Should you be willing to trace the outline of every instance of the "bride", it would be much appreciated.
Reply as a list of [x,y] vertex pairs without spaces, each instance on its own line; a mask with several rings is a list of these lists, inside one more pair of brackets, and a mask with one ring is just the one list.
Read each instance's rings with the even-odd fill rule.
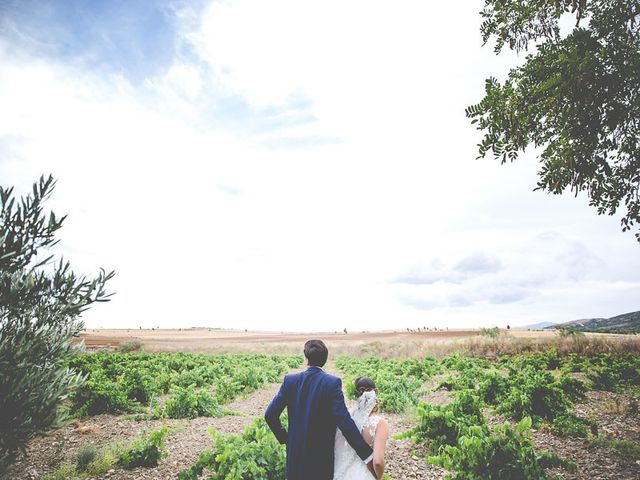
[[373,449],[373,468],[375,472],[375,476],[349,445],[339,429],[336,431],[335,446],[334,480],[370,480],[375,479],[382,480],[384,471],[384,453],[388,436],[388,424],[386,420],[376,413],[379,405],[376,388],[373,380],[367,377],[360,377],[355,380],[356,391],[359,396],[356,408],[350,412],[356,425],[360,430],[364,439]]

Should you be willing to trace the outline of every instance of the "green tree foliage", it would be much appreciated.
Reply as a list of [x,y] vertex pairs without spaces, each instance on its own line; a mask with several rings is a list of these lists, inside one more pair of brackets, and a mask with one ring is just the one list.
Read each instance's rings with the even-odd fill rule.
[[[503,163],[514,160],[529,146],[535,147],[541,163],[537,188],[559,195],[568,188],[576,194],[586,190],[591,205],[601,214],[613,215],[622,205],[626,210],[621,222],[624,232],[640,221],[640,0],[485,0],[481,30],[484,42],[495,41],[495,52],[499,53],[506,44],[511,50],[522,51],[535,44],[535,52],[527,55],[523,64],[511,71],[503,84],[493,77],[486,81],[486,95],[481,102],[468,108],[466,114],[484,135],[478,149],[481,158],[490,152]],[[566,15],[575,15],[576,25],[566,33],[562,27]],[[640,242],[640,232],[635,236]]]
[[57,243],[55,233],[61,228],[65,217],[59,218],[52,212],[47,215],[43,210],[43,204],[56,186],[52,177],[42,178],[34,186],[31,194],[18,200],[13,194],[13,189],[0,187],[1,214],[0,219],[0,474],[14,460],[16,455],[36,433],[51,426],[56,419],[58,405],[73,389],[82,384],[85,377],[67,367],[66,361],[80,349],[70,343],[84,327],[78,316],[94,302],[106,301],[109,295],[104,291],[105,284],[114,274],[101,271],[95,279],[75,275],[68,262],[61,259],[55,263],[47,251]]

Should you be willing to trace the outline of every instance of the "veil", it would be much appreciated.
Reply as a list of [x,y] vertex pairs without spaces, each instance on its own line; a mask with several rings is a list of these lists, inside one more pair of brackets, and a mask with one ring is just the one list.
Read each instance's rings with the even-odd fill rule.
[[356,425],[361,432],[366,422],[377,403],[377,397],[376,392],[372,390],[364,392],[359,398],[357,408],[353,413],[352,417]]
[[[373,478],[368,470],[356,453],[349,445],[339,429],[336,431],[335,448],[334,480],[357,480],[361,479],[366,480]],[[377,396],[375,391],[366,391],[359,397],[356,409],[352,413],[352,418],[359,431],[362,431],[368,423],[370,415],[373,411],[377,404]]]

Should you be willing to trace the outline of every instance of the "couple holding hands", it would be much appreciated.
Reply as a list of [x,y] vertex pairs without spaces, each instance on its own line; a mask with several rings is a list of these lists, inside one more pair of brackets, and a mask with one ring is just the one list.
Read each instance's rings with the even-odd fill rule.
[[[325,372],[322,368],[327,361],[328,349],[321,340],[309,340],[304,347],[307,370],[299,373],[286,375],[279,391],[266,410],[265,419],[279,442],[286,445],[287,459],[287,480],[381,480],[384,472],[384,452],[388,435],[388,425],[386,420],[377,414],[378,402],[375,384],[370,378],[360,377],[354,381],[358,397],[357,406],[350,412],[346,407],[340,379]],[[280,421],[280,415],[286,407],[288,411],[288,429],[284,428]]]

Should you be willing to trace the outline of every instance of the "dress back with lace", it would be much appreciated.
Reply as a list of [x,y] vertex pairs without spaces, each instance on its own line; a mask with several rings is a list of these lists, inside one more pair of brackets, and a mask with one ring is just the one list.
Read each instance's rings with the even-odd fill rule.
[[[339,428],[336,432],[335,443],[334,480],[370,480],[375,478],[371,473],[352,447],[348,443]],[[373,391],[369,391],[363,393],[358,400],[357,406],[351,413],[355,424],[373,449],[377,426],[381,418],[380,416],[371,414],[377,403],[376,393]]]

